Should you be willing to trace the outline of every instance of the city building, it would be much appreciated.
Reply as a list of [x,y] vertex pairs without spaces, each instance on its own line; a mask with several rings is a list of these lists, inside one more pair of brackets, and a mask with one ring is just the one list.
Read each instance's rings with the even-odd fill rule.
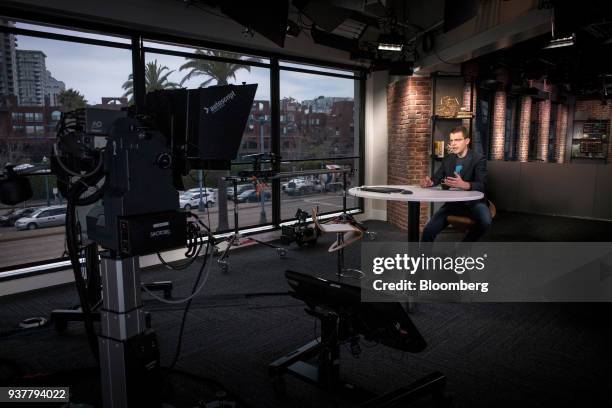
[[19,103],[23,106],[45,106],[45,95],[47,78],[47,74],[45,62],[46,55],[42,51],[34,50],[22,50],[16,49],[17,65],[17,76]]
[[60,106],[58,98],[61,92],[65,91],[66,87],[64,82],[58,80],[53,77],[50,71],[46,70],[45,73],[46,77],[45,86],[45,105],[54,106]]
[[[18,90],[17,79],[16,48],[16,39],[14,34],[6,33],[0,33],[0,95],[17,95]],[[0,18],[0,26],[14,27],[14,23]]]

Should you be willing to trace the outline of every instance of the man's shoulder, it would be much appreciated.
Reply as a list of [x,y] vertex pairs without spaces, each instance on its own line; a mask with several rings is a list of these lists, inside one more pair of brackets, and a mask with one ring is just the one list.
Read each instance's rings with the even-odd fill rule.
[[483,155],[472,149],[470,149],[468,154],[469,154],[471,160],[475,162],[478,162],[484,159],[485,158],[484,155]]

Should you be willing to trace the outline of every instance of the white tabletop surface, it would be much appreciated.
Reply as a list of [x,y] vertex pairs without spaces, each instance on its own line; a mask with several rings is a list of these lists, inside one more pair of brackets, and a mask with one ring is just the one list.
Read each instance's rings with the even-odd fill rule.
[[440,202],[453,202],[470,201],[482,199],[485,195],[481,192],[477,191],[449,190],[442,190],[439,186],[428,188],[423,188],[418,186],[404,185],[381,185],[377,186],[366,186],[369,187],[383,187],[398,188],[412,191],[412,194],[390,193],[379,193],[367,191],[363,191],[358,187],[354,187],[348,190],[351,195],[365,198],[387,200],[397,201]]

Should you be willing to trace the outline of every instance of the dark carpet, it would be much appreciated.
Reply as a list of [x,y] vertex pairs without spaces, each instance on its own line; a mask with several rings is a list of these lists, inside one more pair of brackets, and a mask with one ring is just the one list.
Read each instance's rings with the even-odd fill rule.
[[[448,378],[447,390],[458,407],[612,406],[609,387],[612,382],[612,328],[609,322],[612,304],[507,304],[421,304],[411,317],[428,342],[428,349],[418,354],[402,353],[382,346],[366,347],[358,360],[343,349],[341,370],[344,377],[359,385],[381,392],[405,385],[433,371],[442,371]],[[275,251],[261,246],[240,249],[231,254],[229,273],[223,274],[215,264],[204,292],[194,301],[187,320],[181,357],[176,368],[219,382],[248,405],[254,407],[326,407],[327,395],[292,378],[287,378],[287,397],[276,399],[267,371],[270,362],[313,339],[317,330],[313,318],[305,314],[302,303],[286,295],[288,288],[283,273],[288,269],[315,274],[328,274],[335,269],[335,257],[326,251],[334,236],[322,236],[316,248],[297,248],[293,243],[286,259],[279,259]],[[77,304],[77,297],[72,284],[0,298],[0,358],[15,362],[21,375],[83,369],[94,365],[81,324],[71,323],[65,332],[58,333],[51,327],[16,332],[17,323],[28,316],[48,316],[51,310]],[[500,212],[485,240],[498,241],[612,241],[611,223]],[[164,305],[143,294],[160,342],[163,364],[167,365],[175,354],[182,307]],[[162,267],[150,268],[142,273],[143,282],[169,279],[175,283],[174,296],[183,296],[190,292],[199,264],[184,271],[169,271]],[[405,234],[385,222],[367,222],[370,229],[378,232],[378,241],[405,241]],[[346,252],[347,266],[359,266],[360,247],[356,244]],[[457,239],[457,234],[451,232],[441,235],[440,240]]]

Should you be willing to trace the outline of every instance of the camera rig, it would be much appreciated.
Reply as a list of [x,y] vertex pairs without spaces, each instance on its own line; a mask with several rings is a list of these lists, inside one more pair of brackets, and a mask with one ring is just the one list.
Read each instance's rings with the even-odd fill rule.
[[[99,356],[104,406],[116,408],[142,406],[160,406],[159,350],[154,332],[147,328],[140,293],[139,256],[188,246],[186,256],[194,260],[207,241],[205,256],[214,239],[205,225],[194,216],[180,209],[177,190],[183,190],[182,176],[192,169],[229,169],[237,154],[257,87],[257,84],[220,86],[190,90],[185,89],[153,92],[147,95],[144,113],[110,111],[88,108],[62,114],[51,158],[51,172],[57,176],[59,189],[67,201],[66,240],[89,342],[95,356]],[[93,324],[91,292],[87,287],[81,269],[82,254],[87,251],[88,266],[97,265],[97,246],[103,247],[101,269],[102,307],[100,313],[101,333],[97,336]],[[32,194],[28,179],[7,167],[6,175],[0,180],[0,200],[11,205],[27,200]],[[82,235],[76,207],[92,206],[86,217],[86,235]],[[96,273],[97,269],[87,271],[87,275]],[[198,280],[206,264],[205,257]],[[188,221],[189,214],[195,217],[194,221]]]

